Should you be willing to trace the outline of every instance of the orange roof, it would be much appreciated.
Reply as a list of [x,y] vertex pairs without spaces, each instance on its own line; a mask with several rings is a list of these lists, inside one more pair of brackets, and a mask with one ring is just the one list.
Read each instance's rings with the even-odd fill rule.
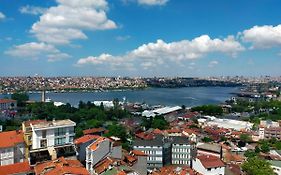
[[110,140],[107,138],[103,137],[99,137],[97,140],[90,145],[90,149],[94,151],[98,148],[99,144],[106,140]]
[[93,134],[101,132],[105,132],[105,129],[103,128],[93,128],[91,129],[83,130],[83,134],[85,135],[89,134]]
[[157,128],[158,129],[155,129],[151,132],[154,134],[163,134],[163,130],[162,132],[161,130]]
[[220,167],[224,167],[225,165],[223,161],[219,158],[215,156],[203,155],[199,155],[201,156],[197,156],[197,157],[205,168],[211,168]]
[[173,129],[165,130],[169,133],[181,133],[182,131],[180,129],[176,128],[171,128]]
[[187,175],[185,174],[194,175],[202,175],[199,173],[187,166],[180,166],[172,165],[168,165],[163,167],[159,170],[152,172],[152,175]]
[[15,146],[17,144],[22,143],[24,142],[23,133],[20,129],[20,131],[15,131],[16,130],[12,131],[2,132],[0,134],[0,148],[4,148],[11,147]]
[[154,135],[155,134],[144,132],[142,132],[134,135],[137,137],[145,140],[151,140],[155,138]]
[[125,156],[127,160],[131,163],[137,160],[136,158],[130,155],[127,155]]
[[99,138],[101,136],[93,135],[85,135],[79,138],[75,139],[74,143],[77,144],[85,143],[91,140],[94,140]]
[[23,174],[27,174],[31,172],[32,172],[31,168],[28,162],[26,161],[24,162],[22,162],[8,165],[0,166],[0,175],[4,175],[17,174],[21,173]]
[[0,103],[15,103],[16,101],[17,100],[7,99],[0,99]]
[[109,168],[109,166],[113,164],[114,162],[114,160],[108,157],[107,157],[101,161],[96,165],[94,167],[95,172],[98,174],[100,174]]
[[37,164],[34,168],[35,174],[37,175],[41,174],[48,175],[63,175],[68,174],[85,175],[89,175],[89,173],[78,160],[67,160],[63,157],[57,159],[52,161],[48,161],[43,163]]
[[132,154],[133,154],[137,156],[147,156],[144,152],[137,150],[132,150]]
[[120,171],[115,175],[127,175],[124,171]]

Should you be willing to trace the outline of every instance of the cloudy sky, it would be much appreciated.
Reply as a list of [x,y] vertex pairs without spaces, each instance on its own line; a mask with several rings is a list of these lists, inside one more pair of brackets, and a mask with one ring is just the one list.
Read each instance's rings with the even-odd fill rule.
[[82,75],[103,76],[206,76],[236,75],[255,76],[264,75],[281,76],[281,1],[277,0],[161,0],[29,0],[0,0],[0,76],[29,75],[58,76],[69,75],[78,76]]

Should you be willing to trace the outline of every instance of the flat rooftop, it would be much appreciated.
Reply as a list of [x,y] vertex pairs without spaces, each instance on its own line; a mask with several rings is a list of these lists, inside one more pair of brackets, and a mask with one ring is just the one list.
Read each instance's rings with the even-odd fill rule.
[[42,129],[52,127],[70,126],[76,126],[76,123],[68,119],[64,120],[57,120],[42,122],[34,124],[31,124],[32,128],[35,129]]

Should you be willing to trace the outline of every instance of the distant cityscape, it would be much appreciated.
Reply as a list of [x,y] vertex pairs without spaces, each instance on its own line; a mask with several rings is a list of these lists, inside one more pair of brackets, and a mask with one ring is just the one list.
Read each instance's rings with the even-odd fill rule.
[[150,87],[163,87],[167,88],[182,87],[214,86],[237,86],[253,84],[280,83],[281,81],[281,76],[279,77],[261,76],[263,77],[249,77],[237,76],[231,77],[229,76],[197,78],[173,77],[163,77],[145,78],[137,77],[133,78],[125,77],[44,77],[36,76],[32,77],[28,76],[29,77],[0,77],[0,93],[12,93],[18,91],[40,91],[45,90],[61,92],[68,91],[92,91],[99,90],[124,89],[134,89]]

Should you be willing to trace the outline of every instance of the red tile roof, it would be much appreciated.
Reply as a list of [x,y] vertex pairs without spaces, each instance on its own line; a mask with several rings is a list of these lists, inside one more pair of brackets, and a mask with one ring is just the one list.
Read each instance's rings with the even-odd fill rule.
[[13,131],[1,132],[0,135],[0,148],[3,148],[12,147],[20,143],[23,143],[24,142],[23,133],[20,129],[20,131],[15,131],[15,130]]
[[155,138],[154,135],[155,134],[144,132],[140,132],[142,133],[135,134],[135,136],[144,140],[151,140]]
[[0,103],[15,103],[16,101],[17,100],[7,99],[0,99]]
[[84,175],[89,175],[89,173],[78,160],[66,160],[66,159],[62,157],[55,160],[42,163],[38,164],[34,167],[35,174],[38,175],[44,174],[45,175],[63,175],[67,174]]
[[115,161],[114,160],[108,157],[107,157],[101,161],[96,165],[94,167],[95,172],[98,174],[100,174],[108,169],[110,165],[111,166]]
[[110,140],[108,138],[102,137],[100,136],[97,140],[90,145],[90,149],[94,151],[99,147],[99,144],[106,140]]
[[85,135],[90,134],[94,134],[102,132],[103,132],[107,131],[103,128],[93,128],[91,129],[83,130],[83,134]]
[[187,166],[181,166],[171,165],[167,165],[169,166],[165,166],[160,169],[161,170],[157,170],[153,172],[152,171],[152,175],[188,175],[186,174],[191,175],[202,175],[199,173]]
[[74,140],[74,143],[77,144],[85,143],[91,140],[94,140],[99,138],[101,136],[95,135],[85,135],[81,137]]
[[197,157],[205,168],[207,169],[208,168],[223,167],[225,166],[225,163],[219,158],[215,156],[205,155],[200,155],[202,156],[197,156]]
[[17,174],[21,173],[23,174],[27,174],[32,172],[31,168],[28,162],[26,161],[24,162],[22,162],[9,165],[0,166],[0,175],[6,175]]
[[146,156],[148,155],[143,152],[138,150],[133,150],[132,153],[133,155],[138,156]]

